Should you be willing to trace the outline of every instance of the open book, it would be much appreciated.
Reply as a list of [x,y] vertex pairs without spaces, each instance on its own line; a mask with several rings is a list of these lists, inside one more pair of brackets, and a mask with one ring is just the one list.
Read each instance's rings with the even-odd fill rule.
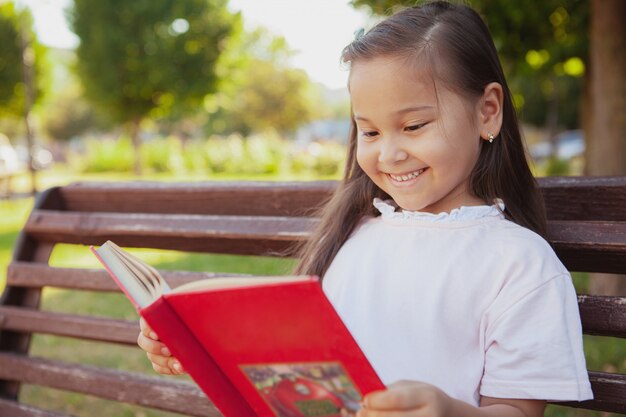
[[213,278],[189,283],[172,290],[153,267],[109,241],[97,249],[91,249],[139,312],[199,386],[226,417],[263,417],[350,416],[355,414],[364,395],[374,390],[383,389],[383,384],[323,292],[317,277],[303,276],[277,277],[237,277]]

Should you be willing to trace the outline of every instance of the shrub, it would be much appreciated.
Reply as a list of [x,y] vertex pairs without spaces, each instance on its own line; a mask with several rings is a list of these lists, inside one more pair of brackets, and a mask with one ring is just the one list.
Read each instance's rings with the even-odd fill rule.
[[[143,143],[141,151],[142,165],[146,172],[179,174],[192,173],[208,174],[213,173],[259,175],[286,174],[301,174],[309,176],[334,176],[341,172],[345,157],[345,146],[334,142],[313,142],[303,148],[297,148],[295,144],[273,133],[245,137],[235,134],[226,137],[212,136],[205,140],[194,139],[183,142],[174,137],[152,139]],[[92,138],[85,141],[80,162],[81,172],[133,172],[134,153],[130,140],[124,137],[118,140]]]
[[99,139],[91,138],[86,140],[85,145],[85,151],[80,163],[82,171],[94,173],[99,172],[133,172],[134,152],[130,139],[126,137],[119,139]]

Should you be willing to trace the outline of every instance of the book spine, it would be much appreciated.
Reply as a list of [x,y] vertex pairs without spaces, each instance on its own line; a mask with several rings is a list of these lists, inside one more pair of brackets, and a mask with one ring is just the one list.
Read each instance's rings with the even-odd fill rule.
[[183,367],[210,399],[221,413],[227,417],[258,417],[246,401],[206,350],[202,346],[164,298],[161,297],[151,305],[140,310],[142,316],[172,353],[179,361]]

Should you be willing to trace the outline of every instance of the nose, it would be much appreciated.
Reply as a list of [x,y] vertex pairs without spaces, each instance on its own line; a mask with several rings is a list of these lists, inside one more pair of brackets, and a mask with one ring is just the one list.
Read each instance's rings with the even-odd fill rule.
[[401,145],[401,143],[396,140],[389,138],[384,138],[385,140],[381,141],[381,146],[378,158],[378,162],[385,164],[392,164],[406,160],[408,158],[408,154]]

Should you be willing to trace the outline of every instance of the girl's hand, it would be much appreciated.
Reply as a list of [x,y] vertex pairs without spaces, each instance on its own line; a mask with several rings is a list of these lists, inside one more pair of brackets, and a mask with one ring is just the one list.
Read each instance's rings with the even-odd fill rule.
[[140,318],[140,326],[141,330],[137,340],[138,345],[145,351],[146,351],[148,359],[152,362],[152,366],[155,371],[162,374],[171,375],[178,375],[186,373],[178,360],[172,356],[168,349],[163,343],[159,341],[158,337],[154,331],[148,325],[143,318]]
[[410,416],[421,417],[446,417],[450,415],[453,399],[438,388],[432,385],[420,382],[412,381],[400,381],[389,386],[386,390],[373,392],[365,396],[363,403],[363,407],[356,416],[361,417]]

